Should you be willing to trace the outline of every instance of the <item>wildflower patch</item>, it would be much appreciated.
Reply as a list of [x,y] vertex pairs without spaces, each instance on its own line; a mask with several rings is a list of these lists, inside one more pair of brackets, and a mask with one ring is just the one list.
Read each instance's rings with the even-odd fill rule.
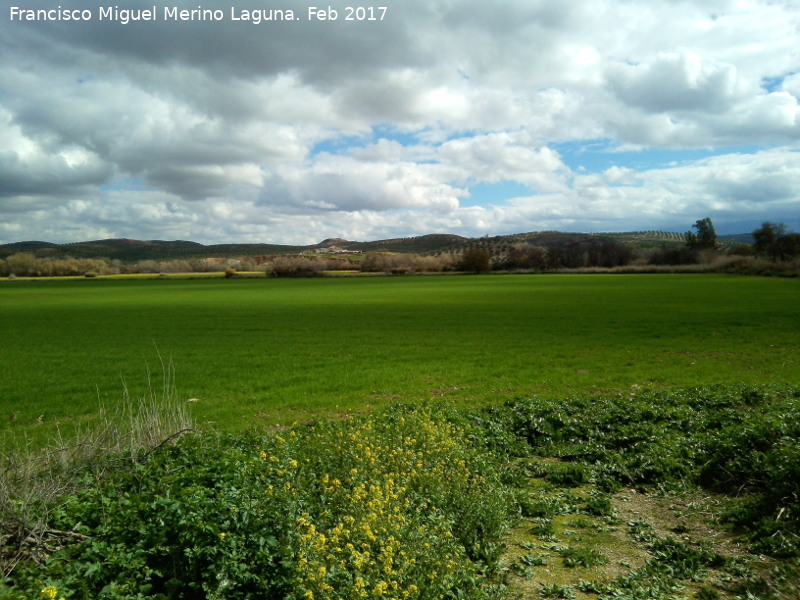
[[[502,537],[513,519],[513,497],[502,477],[502,460],[472,440],[463,427],[452,424],[443,408],[401,406],[377,415],[292,428],[280,434],[244,437],[197,435],[163,447],[97,485],[66,499],[54,519],[53,528],[79,531],[87,540],[52,554],[45,565],[21,565],[15,572],[12,598],[29,599],[56,589],[69,600],[100,597],[116,600],[139,598],[284,598],[291,600],[415,599],[502,597],[490,577],[502,553]],[[42,591],[41,580],[54,582]]]

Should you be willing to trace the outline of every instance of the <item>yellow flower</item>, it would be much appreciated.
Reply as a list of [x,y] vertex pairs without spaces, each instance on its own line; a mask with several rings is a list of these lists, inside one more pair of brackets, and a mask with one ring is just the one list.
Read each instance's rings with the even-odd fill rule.
[[221,532],[220,534],[219,532],[219,537],[220,541],[224,541],[227,535],[225,532]]
[[55,600],[57,593],[57,588],[53,586],[47,586],[41,590],[40,597],[43,600]]
[[380,596],[384,594],[388,588],[388,584],[386,582],[380,581],[375,587],[373,591],[376,595]]

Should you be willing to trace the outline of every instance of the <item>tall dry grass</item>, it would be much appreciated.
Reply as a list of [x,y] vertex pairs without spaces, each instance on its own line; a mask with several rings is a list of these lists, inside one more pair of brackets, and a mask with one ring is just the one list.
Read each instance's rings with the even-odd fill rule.
[[40,562],[66,540],[82,537],[74,532],[53,530],[49,526],[53,514],[70,494],[89,485],[109,470],[144,460],[151,451],[195,428],[185,402],[178,397],[173,365],[162,365],[161,386],[155,387],[148,370],[148,392],[142,398],[132,399],[124,385],[122,402],[116,407],[101,406],[98,417],[89,426],[79,427],[70,434],[64,434],[59,427],[52,439],[43,446],[30,440],[7,439],[0,449],[0,570],[6,578],[20,561],[29,560]]

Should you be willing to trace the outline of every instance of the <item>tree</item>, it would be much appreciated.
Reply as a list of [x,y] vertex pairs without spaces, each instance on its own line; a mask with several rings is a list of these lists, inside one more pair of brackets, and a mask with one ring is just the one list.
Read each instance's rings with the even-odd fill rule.
[[17,253],[7,257],[6,261],[7,269],[10,275],[21,276],[36,276],[40,275],[41,264],[34,254],[28,253]]
[[764,222],[760,228],[753,231],[754,242],[753,246],[757,255],[766,256],[770,258],[774,261],[787,259],[796,257],[800,251],[800,243],[798,234],[788,232],[786,225],[769,222]]
[[522,242],[514,245],[508,252],[508,257],[506,263],[507,268],[530,269],[543,269],[547,267],[549,263],[549,254],[546,248]]
[[478,273],[487,272],[491,271],[491,255],[485,248],[473,247],[464,252],[461,259],[461,266],[462,270]]
[[800,234],[794,233],[788,233],[778,238],[778,249],[781,260],[788,260],[796,258],[800,253]]
[[693,227],[698,233],[694,233],[690,231],[685,234],[687,246],[692,249],[702,250],[703,249],[715,249],[717,246],[717,236],[711,219],[709,217],[696,221]]

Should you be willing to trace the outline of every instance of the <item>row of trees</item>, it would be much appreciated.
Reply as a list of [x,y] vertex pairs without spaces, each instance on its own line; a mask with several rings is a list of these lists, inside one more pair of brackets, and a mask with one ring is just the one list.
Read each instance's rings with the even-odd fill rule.
[[[733,249],[734,253],[745,255],[753,255],[768,258],[773,261],[781,261],[792,260],[800,256],[800,234],[790,232],[784,223],[763,222],[761,226],[752,232],[753,244],[742,244]],[[685,233],[686,245],[690,250],[717,250],[719,247],[714,226],[710,218],[705,218],[697,221],[692,227],[696,230]]]
[[758,255],[767,257],[774,261],[779,261],[792,260],[800,256],[800,234],[790,232],[784,224],[779,224],[764,222],[761,227],[753,232],[754,243],[753,244],[754,252]]
[[753,243],[739,245],[725,249],[719,243],[713,222],[709,217],[697,221],[684,237],[686,245],[651,249],[635,249],[618,241],[600,236],[583,237],[561,244],[544,247],[525,243],[516,244],[491,265],[496,269],[517,270],[538,270],[591,268],[595,267],[610,268],[632,265],[682,265],[713,261],[727,255],[764,258],[776,262],[792,261],[800,257],[800,234],[790,232],[784,224],[765,222],[752,233]]
[[38,257],[31,253],[17,253],[0,260],[0,277],[11,277],[15,276],[26,277],[92,276],[139,273],[145,274],[218,272],[228,269],[247,271],[257,269],[256,261],[248,259],[225,259],[220,261],[204,259],[180,259],[160,261],[152,260],[143,260],[133,263],[122,263],[121,261],[97,258],[91,259],[86,258],[80,259],[69,258],[65,259],[44,258]]
[[225,271],[229,277],[240,271],[260,271],[272,276],[311,276],[332,270],[355,270],[396,274],[447,271],[487,272],[493,270],[543,271],[556,269],[611,268],[632,265],[682,265],[708,262],[726,255],[761,258],[776,263],[796,260],[800,253],[800,234],[790,232],[784,224],[765,222],[752,233],[753,242],[722,250],[710,217],[695,222],[692,231],[685,233],[685,245],[651,249],[635,249],[616,240],[599,236],[573,236],[545,246],[522,242],[506,247],[499,253],[477,241],[462,251],[432,256],[371,252],[356,260],[325,257],[281,256],[231,259],[145,260],[126,265],[117,260],[99,259],[62,259],[40,258],[30,253],[19,253],[0,260],[0,276],[87,276],[126,273],[180,273]]
[[18,253],[0,260],[0,276],[6,277],[11,276],[25,276],[36,277],[59,276],[102,275],[118,273],[120,269],[120,265],[104,259],[41,259],[30,253]]

